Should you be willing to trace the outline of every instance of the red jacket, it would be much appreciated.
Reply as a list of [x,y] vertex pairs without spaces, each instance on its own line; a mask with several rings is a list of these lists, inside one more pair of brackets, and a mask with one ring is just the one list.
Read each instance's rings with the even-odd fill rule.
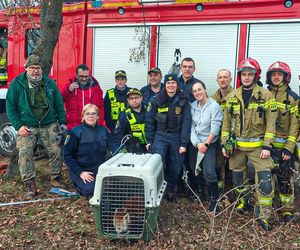
[[81,117],[82,108],[87,104],[91,103],[95,105],[99,108],[99,118],[98,125],[104,125],[104,107],[103,92],[97,80],[93,77],[91,77],[92,82],[91,82],[89,87],[85,89],[81,88],[74,89],[71,93],[69,90],[69,87],[71,83],[76,81],[76,78],[75,78],[65,85],[62,94],[65,105],[67,119],[66,117],[67,126],[69,130],[81,124],[82,124]]

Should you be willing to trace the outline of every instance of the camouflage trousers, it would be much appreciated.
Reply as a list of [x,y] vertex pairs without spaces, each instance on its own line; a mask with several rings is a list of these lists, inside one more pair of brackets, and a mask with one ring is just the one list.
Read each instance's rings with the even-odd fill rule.
[[53,124],[39,128],[34,127],[30,127],[31,131],[28,137],[23,137],[17,134],[17,140],[16,144],[18,151],[19,157],[18,164],[22,179],[24,182],[26,181],[35,179],[36,174],[33,157],[34,155],[34,151],[38,138],[42,141],[44,147],[45,147],[49,160],[49,165],[51,169],[51,175],[52,179],[53,179],[60,175],[63,163],[62,155],[61,151],[62,151],[60,144],[61,136],[58,135],[58,131],[59,131],[57,122]]

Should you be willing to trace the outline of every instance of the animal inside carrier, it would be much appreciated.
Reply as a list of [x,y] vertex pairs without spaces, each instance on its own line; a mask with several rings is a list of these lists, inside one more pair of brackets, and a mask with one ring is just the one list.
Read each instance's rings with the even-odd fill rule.
[[167,184],[164,180],[162,158],[157,154],[142,154],[120,153],[115,156],[101,165],[98,172],[96,179],[94,195],[89,202],[93,208],[97,229],[100,235],[112,238],[137,239],[141,238],[147,241],[151,239],[154,234],[157,224],[157,220],[160,210],[161,201]]

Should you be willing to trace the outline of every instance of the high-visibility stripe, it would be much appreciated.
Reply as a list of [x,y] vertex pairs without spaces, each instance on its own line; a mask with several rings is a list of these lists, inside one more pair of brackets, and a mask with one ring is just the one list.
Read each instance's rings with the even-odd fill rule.
[[280,201],[283,203],[291,203],[293,201],[294,197],[295,196],[291,195],[279,194]]
[[257,197],[258,201],[258,204],[264,206],[272,206],[272,197],[265,197],[259,196]]
[[272,145],[277,148],[280,149],[284,148],[285,144],[286,143],[277,142],[273,142]]
[[274,133],[266,132],[264,137],[267,138],[269,138],[274,139],[275,135]]
[[263,141],[253,142],[237,141],[237,146],[246,148],[261,147],[263,146]]
[[222,131],[221,133],[221,137],[228,137],[230,133],[225,131]]
[[296,143],[296,137],[292,136],[288,136],[287,141],[292,141],[290,142]]
[[158,108],[158,113],[163,113],[168,112],[168,107],[163,107],[165,108]]

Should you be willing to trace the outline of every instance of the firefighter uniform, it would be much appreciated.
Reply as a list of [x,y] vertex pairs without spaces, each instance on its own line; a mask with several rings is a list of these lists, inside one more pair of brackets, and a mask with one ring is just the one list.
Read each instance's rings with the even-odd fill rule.
[[2,47],[2,45],[0,45],[0,46],[2,49],[2,55],[0,55],[0,86],[3,86],[7,84],[8,77],[7,70],[7,49]]
[[[165,178],[168,184],[167,187],[167,194],[173,194],[177,181],[182,170],[183,160],[183,156],[179,152],[179,147],[184,147],[186,148],[190,140],[191,120],[191,114],[189,102],[187,96],[181,91],[179,89],[173,97],[168,96],[165,88],[160,93],[152,98],[147,107],[145,133],[146,131],[146,137],[149,144],[153,144],[153,153],[157,153],[161,155],[164,163],[165,174]],[[177,80],[177,76],[172,74],[173,78]],[[173,201],[173,197],[170,197],[169,201]]]
[[[216,161],[218,174],[218,186],[220,189],[224,189],[225,183],[225,164],[226,160],[222,153],[221,143],[219,142],[217,145],[217,150],[216,148],[217,153],[217,157]],[[225,95],[223,96],[220,89],[217,90],[212,97],[220,106],[222,110],[223,111],[224,111],[229,94],[233,91],[233,88],[231,86],[225,91]]]
[[277,106],[273,94],[269,91],[261,87],[257,83],[260,76],[260,66],[254,59],[250,58],[244,60],[239,67],[238,72],[240,79],[242,71],[254,70],[255,74],[255,79],[253,83],[249,98],[245,98],[246,92],[243,85],[237,89],[233,90],[229,97],[224,110],[224,116],[221,137],[222,144],[224,147],[231,133],[235,136],[237,149],[236,153],[231,156],[229,162],[229,167],[232,172],[233,183],[236,188],[237,195],[240,200],[237,209],[244,208],[246,195],[250,191],[243,185],[244,179],[243,174],[247,167],[247,161],[251,160],[255,168],[256,198],[255,214],[258,219],[259,224],[267,231],[272,230],[268,221],[272,207],[273,189],[271,172],[272,166],[272,158],[267,158],[261,159],[260,156],[263,149],[270,150],[275,136],[275,124],[277,116]]
[[118,119],[121,112],[125,111],[125,109],[127,101],[127,93],[129,89],[126,85],[126,88],[123,90],[118,89],[117,87],[109,89],[106,94],[105,97],[104,102],[105,116],[105,120],[107,127],[111,130],[109,131],[113,131],[116,125]]
[[[282,166],[279,166],[284,162],[282,159],[282,153],[291,156],[290,164],[294,165],[295,161],[293,156],[295,149],[299,129],[298,118],[298,102],[299,96],[294,92],[291,89],[288,85],[290,81],[291,74],[289,66],[285,63],[279,61],[272,64],[268,69],[266,79],[267,79],[268,89],[272,92],[275,97],[278,110],[278,115],[276,123],[276,135],[273,143],[274,149],[272,154],[278,154],[279,160],[278,165],[274,170],[274,174],[275,184],[279,191],[280,206],[284,220],[289,221],[293,218],[292,213],[294,202],[294,188],[292,171],[287,171],[287,173],[281,170]],[[278,85],[274,85],[271,80],[271,76],[272,72],[282,72],[284,77],[282,82]],[[272,159],[278,159],[276,156]]]
[[126,144],[127,152],[136,153],[145,153],[146,151],[145,145],[147,143],[145,135],[145,118],[146,110],[143,105],[140,112],[135,112],[132,108],[128,108],[120,114],[113,136],[114,135],[118,142],[121,142],[122,138],[127,134],[131,134],[132,138]]

